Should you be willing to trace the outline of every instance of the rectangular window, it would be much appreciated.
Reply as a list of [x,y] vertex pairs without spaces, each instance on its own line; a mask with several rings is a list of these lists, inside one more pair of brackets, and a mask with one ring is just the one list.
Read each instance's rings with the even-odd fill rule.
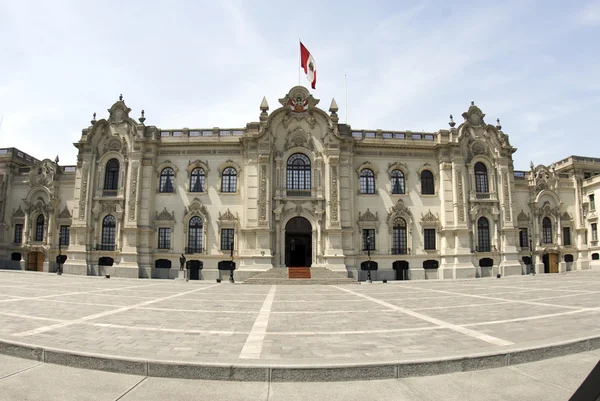
[[563,245],[566,246],[571,246],[571,240],[570,227],[563,227]]
[[594,211],[595,209],[595,196],[596,195],[593,194],[589,195],[589,202],[590,206],[589,206],[591,211]]
[[23,224],[16,224],[15,226],[14,243],[17,244],[21,244],[22,242],[23,228]]
[[158,243],[158,249],[170,249],[171,247],[171,229],[169,228],[159,228]]
[[436,230],[434,229],[424,229],[424,249],[427,250],[435,250],[436,248]]
[[364,251],[371,250],[375,250],[375,229],[364,229],[362,230],[363,242],[362,240],[363,245],[363,249]]
[[221,250],[232,250],[233,246],[234,236],[234,229],[221,229]]
[[60,231],[59,235],[60,239],[59,239],[61,247],[62,246],[68,246],[70,241],[70,227],[65,225],[61,225],[60,227]]
[[592,241],[596,241],[598,240],[597,223],[592,223],[591,225],[592,237]]
[[519,234],[519,239],[520,247],[523,248],[527,248],[529,247],[528,240],[528,229],[526,228],[521,228]]

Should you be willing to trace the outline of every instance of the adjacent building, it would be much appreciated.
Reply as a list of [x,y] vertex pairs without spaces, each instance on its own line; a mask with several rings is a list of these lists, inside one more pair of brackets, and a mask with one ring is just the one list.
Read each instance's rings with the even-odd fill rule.
[[76,166],[64,166],[50,159],[38,160],[14,148],[0,149],[0,259],[3,267],[55,272],[58,253],[68,256],[63,272],[86,275],[109,274],[122,277],[175,278],[183,254],[192,279],[213,279],[219,277],[218,262],[233,258],[237,265],[236,277],[243,279],[269,269],[290,266],[325,267],[362,280],[360,264],[369,258],[378,263],[377,279],[448,279],[529,273],[532,262],[537,273],[554,273],[600,266],[596,202],[600,192],[600,159],[572,156],[548,166],[531,166],[529,171],[514,171],[512,156],[516,150],[500,126],[485,123],[485,114],[472,102],[458,126],[450,117],[449,128],[433,132],[359,130],[339,121],[335,99],[326,113],[305,87],[297,86],[279,100],[280,106],[270,113],[266,98],[260,103],[258,121],[239,128],[165,129],[145,124],[144,114],[135,121],[122,97],[109,109],[107,119],[92,120],[75,145],[79,151]]

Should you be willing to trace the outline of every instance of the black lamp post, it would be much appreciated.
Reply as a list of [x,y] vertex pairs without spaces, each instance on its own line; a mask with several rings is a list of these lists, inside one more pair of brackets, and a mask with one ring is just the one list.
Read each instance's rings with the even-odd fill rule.
[[234,261],[233,263],[234,257],[234,239],[232,236],[230,243],[230,248],[231,266],[229,280],[230,283],[234,283]]
[[367,282],[370,283],[372,282],[371,277],[370,260],[371,262],[370,251],[370,235],[369,235],[366,237],[367,241],[367,252],[368,256],[369,268],[367,271]]
[[61,247],[62,239],[62,233],[60,227],[59,228],[59,253],[57,257],[57,275],[61,275],[62,273],[61,261],[62,261]]
[[529,242],[530,256],[531,270],[531,274],[535,275],[535,267],[532,244],[532,237],[530,232],[529,234]]

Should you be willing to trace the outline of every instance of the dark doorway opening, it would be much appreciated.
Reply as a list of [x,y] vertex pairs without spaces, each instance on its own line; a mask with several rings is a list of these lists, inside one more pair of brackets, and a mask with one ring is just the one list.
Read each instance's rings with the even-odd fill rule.
[[550,253],[546,253],[548,254],[544,254],[542,259],[544,266],[544,273],[558,273],[558,254]]
[[392,267],[394,271],[395,269],[395,279],[398,280],[409,280],[409,262],[407,261],[394,261]]
[[435,260],[427,260],[423,262],[423,268],[426,269],[438,269],[439,267],[439,262]]
[[302,217],[294,217],[286,223],[285,242],[285,264],[289,267],[310,267],[312,263],[312,227],[309,221]]
[[114,259],[110,257],[100,257],[98,261],[98,265],[101,266],[113,266],[114,262]]
[[493,259],[491,258],[483,258],[479,260],[479,266],[482,267],[493,267]]
[[19,261],[23,258],[22,257],[21,253],[17,252],[15,252],[11,254],[11,260],[14,261]]
[[202,270],[203,266],[203,262],[196,260],[191,260],[186,262],[186,268],[188,269],[189,273],[189,280],[200,280],[200,270]]
[[155,268],[160,268],[169,269],[172,267],[172,263],[170,260],[164,259],[159,259],[155,261]]

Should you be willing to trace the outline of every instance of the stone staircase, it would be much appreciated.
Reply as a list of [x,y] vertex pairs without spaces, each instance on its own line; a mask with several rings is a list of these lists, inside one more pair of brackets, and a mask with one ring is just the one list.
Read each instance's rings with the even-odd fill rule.
[[273,268],[267,271],[258,274],[245,280],[243,284],[252,284],[271,285],[275,284],[282,285],[299,285],[322,284],[358,284],[357,280],[347,277],[347,273],[343,272],[335,272],[324,268],[310,267],[310,278],[291,278],[296,272],[289,272],[287,268]]

